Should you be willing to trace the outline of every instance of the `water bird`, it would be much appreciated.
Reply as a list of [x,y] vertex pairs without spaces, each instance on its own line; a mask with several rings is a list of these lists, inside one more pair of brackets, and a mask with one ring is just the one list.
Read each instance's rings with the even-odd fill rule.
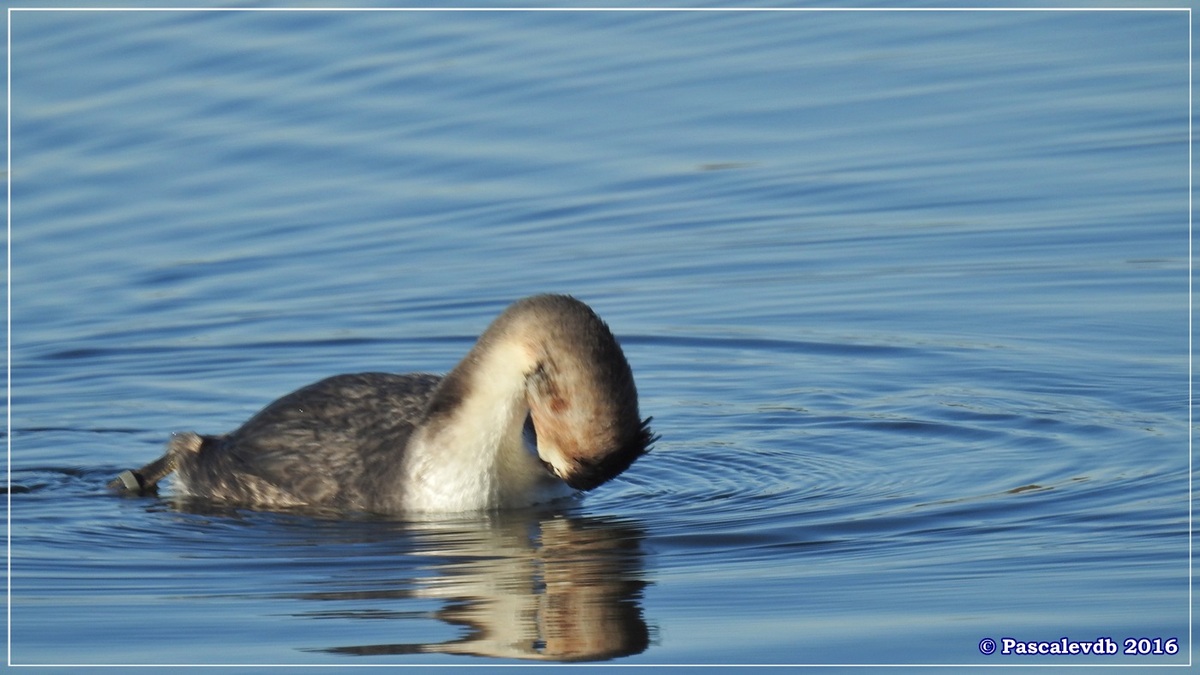
[[648,451],[658,437],[650,431],[651,418],[641,419],[633,374],[621,348],[607,324],[586,304],[568,295],[546,294],[525,298],[510,305],[488,327],[463,359],[446,375],[367,372],[332,376],[276,399],[231,433],[213,436],[181,431],[170,438],[165,454],[140,469],[122,472],[108,487],[123,493],[153,493],[159,481],[174,472],[179,495],[262,509],[312,507],[391,514],[423,512],[463,512],[521,507],[552,501],[595,488],[617,476]]

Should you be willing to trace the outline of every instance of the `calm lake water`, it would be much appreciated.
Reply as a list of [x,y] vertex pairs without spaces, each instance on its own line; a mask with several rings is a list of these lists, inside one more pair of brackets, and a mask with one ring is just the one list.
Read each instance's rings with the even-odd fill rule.
[[[1189,492],[1189,14],[1185,12],[15,12],[11,13],[11,133],[10,662],[17,664],[464,664],[579,661],[623,664],[1185,664],[1190,661]],[[259,512],[160,498],[115,498],[103,486],[117,472],[157,457],[170,431],[228,432],[277,396],[336,372],[448,370],[508,302],[538,292],[569,292],[592,304],[620,336],[661,442],[625,474],[576,503],[549,510],[427,520]],[[1004,642],[1113,641],[1117,655],[1003,655]]]

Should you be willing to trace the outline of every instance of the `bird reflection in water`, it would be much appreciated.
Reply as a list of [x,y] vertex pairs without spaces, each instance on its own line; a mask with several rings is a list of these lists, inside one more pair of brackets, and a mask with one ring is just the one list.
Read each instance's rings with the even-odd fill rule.
[[[651,635],[642,613],[643,574],[642,529],[628,522],[557,514],[539,517],[512,512],[474,521],[418,522],[408,526],[418,545],[412,553],[438,561],[421,569],[421,577],[403,581],[404,590],[353,591],[353,599],[393,602],[397,599],[434,599],[445,603],[432,615],[442,622],[467,629],[460,638],[438,643],[405,642],[324,648],[315,651],[351,655],[452,654],[567,662],[608,660],[645,651]],[[326,593],[304,594],[307,599],[335,599]],[[337,599],[348,600],[347,593],[335,593]],[[361,618],[361,613],[348,613],[348,617]]]

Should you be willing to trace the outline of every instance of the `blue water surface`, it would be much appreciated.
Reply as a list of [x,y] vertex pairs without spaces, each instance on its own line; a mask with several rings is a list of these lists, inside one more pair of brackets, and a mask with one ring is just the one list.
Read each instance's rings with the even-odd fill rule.
[[[490,665],[531,661],[636,664],[1186,664],[1190,661],[1189,488],[1189,12],[636,12],[12,11],[11,24],[10,660],[13,664]],[[277,396],[339,371],[447,371],[508,302],[538,292],[569,292],[591,304],[620,337],[661,442],[629,471],[579,502],[548,510],[412,521],[361,514],[268,513],[160,497],[121,499],[104,490],[113,474],[157,457],[171,431],[228,432]],[[1005,637],[1025,641],[1146,639],[1147,654],[1032,656],[984,652]]]

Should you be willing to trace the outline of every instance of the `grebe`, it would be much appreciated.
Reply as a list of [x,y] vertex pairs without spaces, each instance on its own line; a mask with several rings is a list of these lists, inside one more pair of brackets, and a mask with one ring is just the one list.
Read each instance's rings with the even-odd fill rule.
[[334,375],[276,400],[228,435],[210,436],[187,432],[173,435],[163,456],[137,471],[126,471],[108,484],[115,490],[142,494],[153,491],[158,481],[175,471],[179,494],[257,508],[321,507],[388,514],[419,512],[459,512],[530,506],[594,488],[624,471],[657,440],[639,413],[636,387],[629,364],[608,326],[585,303],[566,295],[538,295],[515,302],[499,315],[457,366],[446,375],[369,373]]

